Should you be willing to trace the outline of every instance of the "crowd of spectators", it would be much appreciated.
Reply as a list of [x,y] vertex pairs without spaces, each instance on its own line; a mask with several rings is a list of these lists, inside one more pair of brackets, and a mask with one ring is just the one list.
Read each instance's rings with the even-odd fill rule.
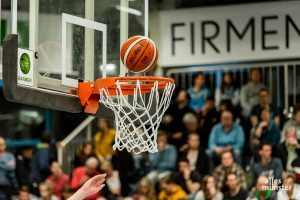
[[35,149],[24,148],[16,156],[6,151],[5,139],[0,137],[0,199],[43,199],[47,200],[66,199],[86,182],[89,178],[101,173],[106,173],[106,186],[103,190],[87,199],[110,200],[124,199],[129,200],[240,200],[248,199],[283,200],[295,200],[300,199],[300,127],[300,105],[295,104],[292,118],[288,119],[282,118],[278,109],[270,100],[270,93],[267,87],[261,80],[261,71],[253,68],[250,73],[250,82],[240,88],[235,85],[234,77],[229,73],[225,73],[220,87],[213,89],[205,86],[205,75],[200,73],[196,76],[192,87],[178,91],[163,118],[157,137],[158,152],[152,154],[144,153],[136,155],[125,150],[120,152],[112,149],[115,135],[115,131],[109,120],[101,119],[97,120],[98,130],[94,135],[94,142],[81,144],[75,154],[72,173],[65,174],[56,159],[56,146],[51,144],[51,139],[47,133],[42,135],[41,142]]

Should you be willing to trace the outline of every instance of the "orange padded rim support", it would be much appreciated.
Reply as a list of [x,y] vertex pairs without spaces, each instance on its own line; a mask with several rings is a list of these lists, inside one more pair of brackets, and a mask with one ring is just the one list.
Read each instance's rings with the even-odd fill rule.
[[78,94],[85,113],[95,114],[98,110],[99,106],[98,102],[100,97],[99,96],[100,89],[107,88],[110,96],[114,96],[117,95],[117,83],[119,80],[123,96],[124,95],[128,95],[133,94],[135,89],[136,89],[136,85],[137,81],[140,81],[141,93],[149,93],[153,87],[154,83],[158,81],[158,89],[162,89],[168,84],[174,84],[174,80],[170,78],[163,77],[147,76],[130,76],[128,77],[113,77],[97,79],[95,82],[79,82],[78,87]]
[[134,89],[136,89],[136,85],[137,81],[140,81],[141,89],[141,93],[146,93],[150,92],[155,82],[158,82],[158,88],[163,89],[168,83],[173,84],[174,84],[174,80],[170,78],[163,77],[147,76],[130,76],[128,77],[113,77],[97,79],[95,83],[96,89],[99,92],[101,88],[107,88],[109,92],[109,95],[114,96],[116,95],[117,87],[117,81],[121,82],[120,86],[123,95],[129,95],[134,93]]

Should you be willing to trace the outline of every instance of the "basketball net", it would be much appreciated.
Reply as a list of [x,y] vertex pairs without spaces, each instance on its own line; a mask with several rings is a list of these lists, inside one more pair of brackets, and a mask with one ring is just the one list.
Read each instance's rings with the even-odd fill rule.
[[157,81],[153,83],[153,86],[146,99],[142,91],[141,84],[139,80],[136,81],[136,86],[132,95],[132,103],[127,97],[127,95],[123,95],[121,85],[125,83],[118,81],[116,83],[116,96],[110,95],[108,87],[100,88],[100,102],[113,111],[115,116],[116,132],[115,143],[112,149],[121,151],[125,148],[129,152],[137,154],[144,152],[148,152],[153,153],[158,151],[157,146],[157,132],[164,113],[169,106],[175,86],[175,84],[167,83],[164,88],[159,88]]

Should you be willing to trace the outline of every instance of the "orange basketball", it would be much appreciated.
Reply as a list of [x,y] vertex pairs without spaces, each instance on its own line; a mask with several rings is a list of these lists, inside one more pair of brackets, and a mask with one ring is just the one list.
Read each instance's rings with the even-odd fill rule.
[[152,40],[147,37],[143,36],[134,36],[130,38],[122,45],[121,52],[121,59],[124,65],[131,71],[136,73],[147,72],[151,70],[155,67],[158,57],[158,51],[155,44]]

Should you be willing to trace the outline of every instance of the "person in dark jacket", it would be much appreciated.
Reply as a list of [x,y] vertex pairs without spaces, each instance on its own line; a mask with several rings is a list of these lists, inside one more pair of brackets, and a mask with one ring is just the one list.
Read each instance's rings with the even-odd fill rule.
[[178,164],[178,172],[174,172],[171,176],[171,179],[183,189],[191,198],[195,196],[196,192],[200,189],[202,180],[202,178],[198,171],[194,170],[192,171],[190,168],[188,159],[184,158],[180,158]]
[[261,117],[262,121],[259,123],[257,127],[252,129],[250,139],[250,145],[255,156],[258,156],[258,149],[261,143],[265,142],[273,144],[271,145],[274,150],[277,146],[280,140],[280,131],[278,126],[272,121],[270,111],[267,109],[263,109],[261,112]]
[[269,143],[265,142],[261,144],[259,149],[260,161],[256,163],[255,162],[252,168],[253,180],[254,181],[256,181],[260,175],[263,175],[270,179],[279,180],[282,178],[282,174],[283,170],[281,162],[278,158],[272,158],[272,147],[271,143]]
[[298,138],[297,140],[297,135],[296,130],[294,127],[290,127],[290,128],[286,130],[285,137],[285,141],[284,141],[281,143],[279,145],[277,149],[276,156],[281,159],[284,171],[285,170],[292,170],[293,168],[291,164],[300,154],[300,144]]
[[193,171],[194,170],[196,170],[200,175],[204,176],[210,173],[210,164],[209,158],[205,151],[205,150],[200,147],[200,136],[195,132],[188,134],[188,139],[187,143],[186,148],[181,155],[182,158],[186,158],[189,162],[190,169]]
[[54,160],[52,152],[50,147],[51,139],[50,135],[46,132],[44,132],[41,137],[40,143],[37,146],[37,150],[35,153],[33,157],[32,166],[32,170],[29,177],[32,188],[32,192],[35,194],[38,194],[38,185],[46,180],[47,177],[51,174],[50,167],[50,163]]
[[224,200],[243,200],[247,198],[248,194],[247,190],[242,187],[240,182],[239,181],[238,175],[235,173],[231,172],[227,174],[226,180],[226,184],[228,188],[228,190],[224,195]]
[[183,118],[186,113],[194,113],[194,112],[189,106],[189,97],[186,91],[182,90],[178,92],[178,94],[174,103],[173,101],[163,117],[160,129],[166,131],[169,135],[170,140],[170,144],[172,144],[176,146],[176,148],[180,148],[182,144],[182,140],[184,143],[184,132],[186,128],[183,122]]
[[33,150],[31,147],[27,147],[22,149],[20,154],[16,156],[16,177],[18,181],[19,186],[23,186],[24,185],[29,186],[30,184],[29,176],[31,172],[31,166],[33,155]]

